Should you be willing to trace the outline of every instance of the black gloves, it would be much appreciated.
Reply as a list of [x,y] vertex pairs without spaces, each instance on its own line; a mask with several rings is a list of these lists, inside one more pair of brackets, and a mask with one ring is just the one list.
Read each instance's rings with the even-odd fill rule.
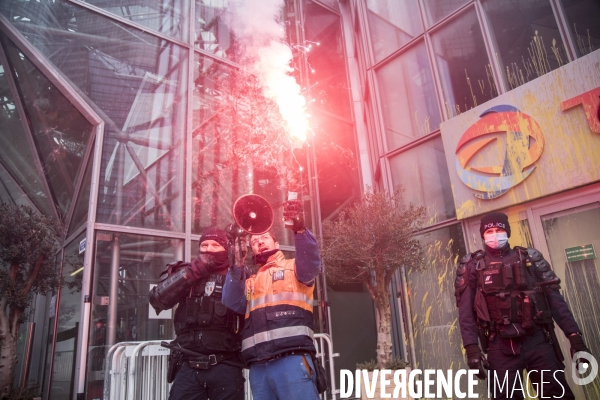
[[570,352],[571,352],[571,356],[572,358],[575,353],[582,351],[589,353],[590,353],[589,349],[588,349],[583,340],[581,334],[577,333],[573,333],[575,334],[572,334],[567,337],[570,343],[571,347]]
[[292,229],[296,233],[305,229],[305,225],[304,220],[302,203],[298,200],[291,200],[283,203],[283,215],[285,220],[293,222],[290,224],[286,223],[286,227]]
[[467,363],[470,369],[475,369],[480,371],[476,376],[480,379],[486,379],[487,375],[484,369],[489,369],[489,364],[486,358],[482,353],[478,344],[471,344],[466,346],[465,347],[467,358]]
[[209,275],[209,272],[207,266],[207,260],[205,255],[199,254],[196,258],[192,260],[189,269],[193,277],[197,280]]
[[229,266],[228,251],[220,251],[218,252],[200,252],[196,258],[191,262],[190,271],[195,279],[199,279],[211,274],[225,273]]

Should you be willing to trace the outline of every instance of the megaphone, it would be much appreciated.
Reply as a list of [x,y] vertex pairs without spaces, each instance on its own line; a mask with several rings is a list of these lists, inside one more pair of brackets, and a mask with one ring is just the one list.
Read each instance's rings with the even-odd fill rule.
[[268,201],[259,195],[252,194],[248,194],[240,197],[236,200],[233,206],[233,216],[236,224],[244,231],[252,235],[259,235],[269,231],[274,221],[274,215],[273,210]]

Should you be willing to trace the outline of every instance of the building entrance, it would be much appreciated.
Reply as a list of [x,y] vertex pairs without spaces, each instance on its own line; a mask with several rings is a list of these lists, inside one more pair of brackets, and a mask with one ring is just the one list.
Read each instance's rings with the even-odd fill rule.
[[[533,247],[539,250],[550,263],[554,271],[561,280],[561,292],[567,301],[583,333],[585,342],[598,362],[600,357],[600,185],[594,184],[580,189],[500,210],[508,215],[512,233],[509,242],[511,246]],[[569,342],[557,326],[558,337],[565,359],[565,372],[567,380],[577,399],[598,399],[600,392],[600,375],[590,384],[583,386],[575,385],[572,378]],[[479,228],[481,215],[464,222],[465,237],[468,251],[472,252],[483,247]]]
[[[585,341],[593,356],[600,356],[600,316],[600,262],[598,258],[600,249],[600,203],[596,198],[595,202],[560,211],[552,211],[563,204],[556,204],[533,211],[541,250],[546,254],[556,274],[560,277],[562,292],[570,307],[582,331]],[[577,398],[596,399],[600,390],[600,376],[586,386],[577,386],[569,382]],[[559,335],[565,356],[565,371],[568,377],[572,377],[568,341]]]

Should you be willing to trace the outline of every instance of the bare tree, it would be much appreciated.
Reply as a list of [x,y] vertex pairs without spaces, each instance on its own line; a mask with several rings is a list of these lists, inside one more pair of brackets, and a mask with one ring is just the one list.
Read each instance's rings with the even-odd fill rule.
[[409,268],[422,266],[421,246],[415,236],[422,227],[427,216],[424,206],[404,205],[402,201],[402,189],[398,188],[392,193],[367,191],[357,203],[342,212],[335,221],[326,221],[323,225],[322,257],[324,262],[326,277],[333,283],[363,283],[373,299],[376,311],[377,345],[377,361],[380,368],[390,361],[392,353],[391,330],[390,286],[393,274],[402,266]]
[[11,393],[17,359],[16,354],[16,347],[21,323],[25,321],[27,309],[31,302],[33,294],[47,295],[60,283],[56,270],[56,254],[59,249],[58,242],[61,226],[53,218],[41,215],[29,207],[23,206],[14,206],[0,202],[0,398],[10,397]]

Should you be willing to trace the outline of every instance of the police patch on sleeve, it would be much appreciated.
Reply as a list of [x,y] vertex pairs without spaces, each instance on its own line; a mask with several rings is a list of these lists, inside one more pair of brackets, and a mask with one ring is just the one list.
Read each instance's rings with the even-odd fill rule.
[[206,282],[205,289],[205,294],[206,296],[210,296],[214,291],[216,283],[217,282],[211,281],[213,282],[209,281],[210,282]]
[[284,279],[284,270],[277,270],[279,271],[275,271],[272,276],[273,278],[273,282]]

